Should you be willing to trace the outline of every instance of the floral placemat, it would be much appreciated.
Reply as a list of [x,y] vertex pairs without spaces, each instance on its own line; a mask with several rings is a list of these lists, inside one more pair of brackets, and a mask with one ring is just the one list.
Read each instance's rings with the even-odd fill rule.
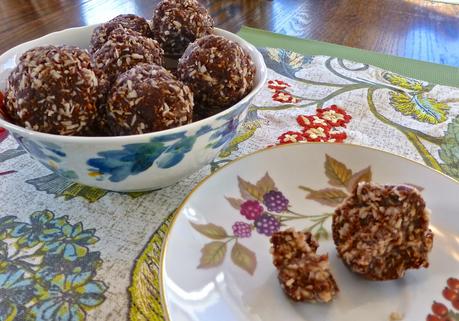
[[411,79],[367,65],[325,56],[310,57],[280,49],[262,48],[262,52],[269,68],[269,81],[250,107],[246,120],[233,140],[210,165],[173,186],[149,193],[113,193],[73,183],[54,174],[29,157],[4,130],[0,130],[0,193],[1,197],[0,238],[0,320],[163,320],[159,294],[158,270],[162,241],[167,232],[172,212],[201,179],[238,156],[274,145],[296,142],[319,142],[351,143],[370,146],[395,153],[425,164],[459,180],[459,89]]

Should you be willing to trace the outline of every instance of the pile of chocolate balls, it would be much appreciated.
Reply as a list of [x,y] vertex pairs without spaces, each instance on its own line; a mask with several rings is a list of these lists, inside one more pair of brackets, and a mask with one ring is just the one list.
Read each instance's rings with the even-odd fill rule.
[[[187,124],[194,120],[209,117],[235,104],[252,90],[256,71],[252,59],[238,43],[214,34],[213,20],[205,8],[195,0],[162,0],[155,9],[151,23],[144,18],[132,14],[120,15],[94,29],[88,50],[66,45],[37,47],[27,51],[22,55],[18,64],[9,76],[5,98],[5,107],[10,120],[16,124],[35,131],[61,135],[94,136],[112,136],[140,134],[168,129]],[[176,69],[165,69],[165,60],[177,60]]]

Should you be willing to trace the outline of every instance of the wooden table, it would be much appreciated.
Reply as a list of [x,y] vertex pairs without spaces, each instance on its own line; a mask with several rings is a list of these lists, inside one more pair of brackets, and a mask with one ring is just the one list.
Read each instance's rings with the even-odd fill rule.
[[[308,38],[400,56],[459,67],[459,6],[418,0],[226,0],[204,0],[215,20],[217,26],[235,32],[243,25],[260,28],[302,38]],[[0,53],[20,43],[60,29],[103,22],[121,13],[133,13],[150,18],[157,0],[0,0]]]

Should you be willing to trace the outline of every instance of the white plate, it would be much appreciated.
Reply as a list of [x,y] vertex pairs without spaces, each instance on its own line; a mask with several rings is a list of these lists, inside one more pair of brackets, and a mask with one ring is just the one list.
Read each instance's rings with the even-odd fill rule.
[[[268,149],[234,161],[201,183],[190,195],[179,209],[166,241],[163,253],[160,280],[163,304],[167,318],[172,321],[232,321],[261,320],[265,321],[330,320],[350,321],[361,320],[390,320],[390,316],[403,316],[403,320],[426,320],[434,300],[440,302],[451,311],[455,311],[452,302],[441,296],[449,278],[459,276],[459,184],[452,179],[420,164],[388,153],[364,147],[341,144],[297,144]],[[269,238],[253,230],[250,238],[239,238],[235,249],[236,240],[224,235],[233,235],[232,226],[236,221],[252,224],[237,209],[239,200],[255,196],[262,200],[262,195],[275,187],[289,200],[289,211],[297,213],[315,215],[318,223],[314,231],[320,226],[320,215],[333,212],[334,206],[323,205],[312,199],[306,199],[307,189],[320,190],[326,188],[335,188],[335,194],[344,196],[348,192],[345,186],[332,186],[329,181],[336,171],[341,172],[346,169],[352,171],[354,181],[371,174],[372,181],[385,184],[412,184],[421,188],[428,207],[432,210],[431,227],[434,233],[434,245],[429,257],[431,264],[428,269],[409,270],[403,279],[383,282],[367,281],[347,270],[337,256],[332,240],[321,240],[318,253],[329,253],[331,269],[340,288],[340,292],[331,304],[294,303],[285,296],[280,288],[269,251]],[[299,229],[310,227],[314,222],[312,218],[287,221],[286,223]],[[325,219],[322,231],[330,232],[330,219]],[[200,261],[203,252],[208,254],[206,262]],[[458,286],[456,281],[450,280],[450,287]],[[284,212],[280,215],[295,216]],[[459,287],[456,294],[459,299]]]

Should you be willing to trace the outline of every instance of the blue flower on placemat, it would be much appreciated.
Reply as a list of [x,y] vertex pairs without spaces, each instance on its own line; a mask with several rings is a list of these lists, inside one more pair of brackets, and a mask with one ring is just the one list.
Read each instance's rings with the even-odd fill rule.
[[131,175],[135,175],[145,171],[153,165],[157,159],[158,168],[169,168],[177,165],[192,148],[198,136],[203,135],[211,130],[210,126],[205,126],[193,136],[188,136],[183,132],[152,138],[149,142],[145,143],[132,144],[124,145],[122,150],[103,151],[98,153],[99,158],[88,159],[87,163],[90,167],[89,175],[96,176],[109,175],[109,180],[113,182],[119,182]]
[[104,283],[95,279],[97,271],[103,263],[100,257],[100,252],[91,251],[89,247],[98,241],[94,229],[84,229],[82,223],[70,224],[67,216],[55,217],[53,212],[45,210],[34,212],[30,217],[30,222],[21,222],[14,216],[6,216],[0,219],[0,320],[85,321],[88,311],[101,304],[105,299],[104,292],[108,289]]
[[79,223],[74,225],[66,224],[62,226],[59,237],[53,239],[45,244],[43,250],[50,254],[61,255],[66,259],[72,261],[76,260],[77,258],[85,256],[88,251],[87,245],[95,244],[99,239],[94,236],[95,231],[94,229],[84,230],[81,223]]
[[39,302],[32,307],[30,313],[34,320],[41,321],[55,320],[78,321],[86,320],[86,309],[95,307],[101,304],[105,299],[104,293],[107,288],[102,282],[92,280],[93,276],[91,272],[83,272],[78,274],[68,275],[61,274],[56,276],[44,287],[38,284],[35,286],[34,293]]
[[40,211],[38,212],[34,212],[30,217],[30,223],[20,223],[15,226],[11,233],[11,237],[18,237],[17,243],[19,246],[32,247],[36,246],[40,241],[48,241],[57,238],[61,235],[61,226],[64,224],[66,217],[55,220],[53,212],[47,211]]
[[43,268],[38,271],[36,275],[40,278],[48,281],[54,277],[59,274],[64,274],[66,275],[79,273],[87,271],[94,271],[98,269],[101,265],[102,261],[100,257],[100,252],[86,252],[86,255],[77,258],[73,260],[67,260],[64,256],[57,254],[46,254],[43,260]]
[[24,271],[13,266],[0,263],[0,320],[25,320],[26,305],[33,296],[33,292],[34,280],[25,277],[25,271]]
[[267,67],[284,76],[291,78],[295,78],[295,73],[311,63],[313,58],[310,56],[305,56],[295,52],[284,49],[276,48],[261,48],[259,49],[263,56],[266,63]]

